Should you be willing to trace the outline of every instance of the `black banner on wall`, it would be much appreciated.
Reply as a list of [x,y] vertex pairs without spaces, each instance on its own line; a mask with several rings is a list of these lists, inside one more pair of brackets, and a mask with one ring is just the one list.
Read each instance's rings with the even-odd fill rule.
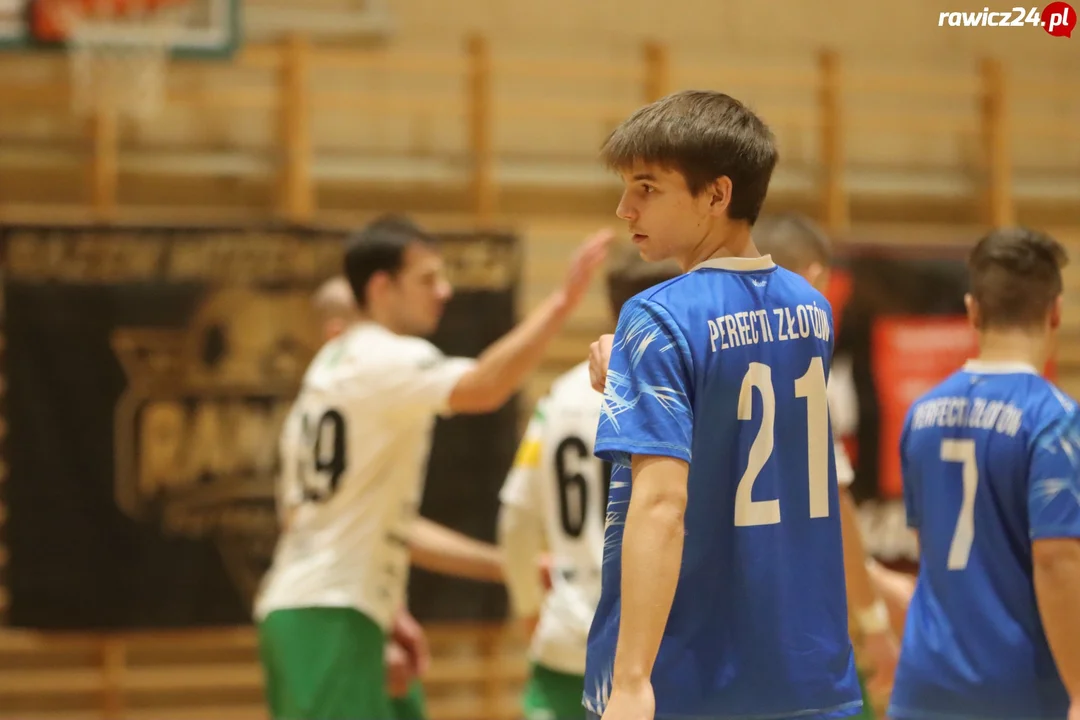
[[[148,628],[243,623],[277,537],[273,492],[278,430],[320,337],[309,309],[312,290],[341,268],[342,234],[334,232],[218,229],[135,229],[12,227],[4,229],[7,403],[7,522],[1,530],[10,555],[7,571],[10,625],[43,628]],[[493,539],[499,486],[511,462],[517,435],[513,403],[494,414],[439,422],[423,506],[423,514],[480,539]],[[516,240],[507,236],[445,235],[445,257],[457,291],[434,342],[449,354],[474,356],[512,326],[518,271]],[[410,592],[419,617],[479,619],[503,615],[505,599],[502,588],[416,573]]]

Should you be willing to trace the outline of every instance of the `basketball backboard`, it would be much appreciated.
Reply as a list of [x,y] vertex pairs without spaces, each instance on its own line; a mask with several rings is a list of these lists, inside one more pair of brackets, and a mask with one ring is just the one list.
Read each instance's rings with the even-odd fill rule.
[[0,47],[20,46],[26,42],[28,34],[27,13],[29,0],[0,0]]
[[[238,45],[240,37],[240,0],[178,0],[169,4],[186,6],[183,25],[172,33],[172,55],[180,57],[218,57],[230,55]],[[67,44],[65,32],[58,13],[60,3],[55,0],[0,0],[0,46],[21,49],[65,48]],[[129,4],[132,0],[81,0],[74,5],[85,8],[103,5],[110,8]]]

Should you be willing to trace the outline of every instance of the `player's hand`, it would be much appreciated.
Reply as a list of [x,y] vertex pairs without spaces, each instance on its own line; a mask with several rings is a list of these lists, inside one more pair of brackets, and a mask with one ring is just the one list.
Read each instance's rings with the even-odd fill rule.
[[572,259],[562,290],[564,300],[569,308],[576,307],[584,296],[596,272],[603,264],[607,256],[609,248],[615,237],[614,231],[606,228],[598,231],[587,237],[585,241],[578,247]]
[[860,646],[869,676],[866,683],[867,691],[875,710],[882,713],[887,708],[891,694],[899,655],[899,645],[890,629],[880,632],[863,634]]
[[606,377],[614,336],[611,334],[605,334],[590,345],[589,364],[590,381],[593,389],[602,394],[605,390]]
[[535,614],[527,617],[522,617],[519,621],[520,628],[522,633],[525,638],[532,638],[534,635],[539,622],[539,614]]
[[647,682],[637,687],[621,687],[617,685],[613,688],[604,712],[601,720],[654,720],[655,710],[655,700],[651,683]]
[[1068,716],[1068,720],[1080,720],[1080,699],[1072,702]]
[[409,685],[416,676],[411,658],[406,650],[398,643],[391,641],[385,645],[384,658],[387,677],[387,688],[391,697],[399,698],[405,696],[408,692]]
[[878,593],[884,600],[889,610],[891,626],[896,637],[902,637],[907,613],[915,588],[916,580],[913,575],[889,569],[876,562],[870,562],[867,567],[873,584]]
[[422,628],[406,609],[402,608],[395,616],[391,630],[391,640],[395,643],[399,644],[408,656],[414,674],[419,677],[423,677],[427,673],[431,660],[430,649]]
[[552,576],[553,562],[551,554],[546,552],[540,554],[537,559],[537,563],[541,584],[545,591],[550,591],[553,586]]

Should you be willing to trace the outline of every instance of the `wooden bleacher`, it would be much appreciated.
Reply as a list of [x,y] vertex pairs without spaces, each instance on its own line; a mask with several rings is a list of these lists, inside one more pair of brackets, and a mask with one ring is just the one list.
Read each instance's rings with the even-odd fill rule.
[[1080,222],[1074,208],[1080,189],[1074,151],[1080,116],[1070,103],[1079,78],[1064,72],[1050,81],[1036,69],[980,57],[946,66],[883,66],[851,61],[828,49],[787,58],[690,58],[663,44],[644,42],[636,56],[582,58],[530,57],[497,51],[483,34],[464,38],[461,51],[344,48],[318,45],[300,34],[278,44],[249,44],[229,63],[174,62],[163,116],[131,128],[102,116],[86,124],[70,116],[66,59],[60,54],[0,56],[0,220],[209,222],[284,219],[295,222],[324,222],[335,216],[352,222],[375,210],[389,208],[454,216],[470,225],[504,223],[524,216],[611,212],[617,182],[597,164],[596,151],[606,132],[640,104],[682,87],[723,89],[750,103],[774,128],[782,155],[771,189],[775,201],[811,209],[833,229],[872,220],[1006,223],[1030,211]]
[[[177,632],[106,634],[57,634],[12,630],[0,631],[0,720],[267,720],[254,629],[245,627]],[[502,625],[435,625],[427,629],[434,660],[425,682],[430,720],[511,720],[518,716],[519,696],[527,671],[520,634]]]

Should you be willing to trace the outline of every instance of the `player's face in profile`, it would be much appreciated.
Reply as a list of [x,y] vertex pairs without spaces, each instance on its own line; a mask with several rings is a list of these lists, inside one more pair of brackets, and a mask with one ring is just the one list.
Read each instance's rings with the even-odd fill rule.
[[452,289],[446,276],[443,261],[438,251],[431,247],[420,243],[414,243],[406,249],[403,264],[393,283],[396,331],[423,337],[434,332],[440,321],[446,305],[452,294]]
[[677,260],[698,244],[707,233],[711,222],[707,201],[701,201],[705,194],[695,198],[690,192],[685,179],[680,172],[655,165],[638,162],[623,172],[624,190],[616,211],[618,217],[628,222],[633,241],[643,259],[654,262],[672,258]]

